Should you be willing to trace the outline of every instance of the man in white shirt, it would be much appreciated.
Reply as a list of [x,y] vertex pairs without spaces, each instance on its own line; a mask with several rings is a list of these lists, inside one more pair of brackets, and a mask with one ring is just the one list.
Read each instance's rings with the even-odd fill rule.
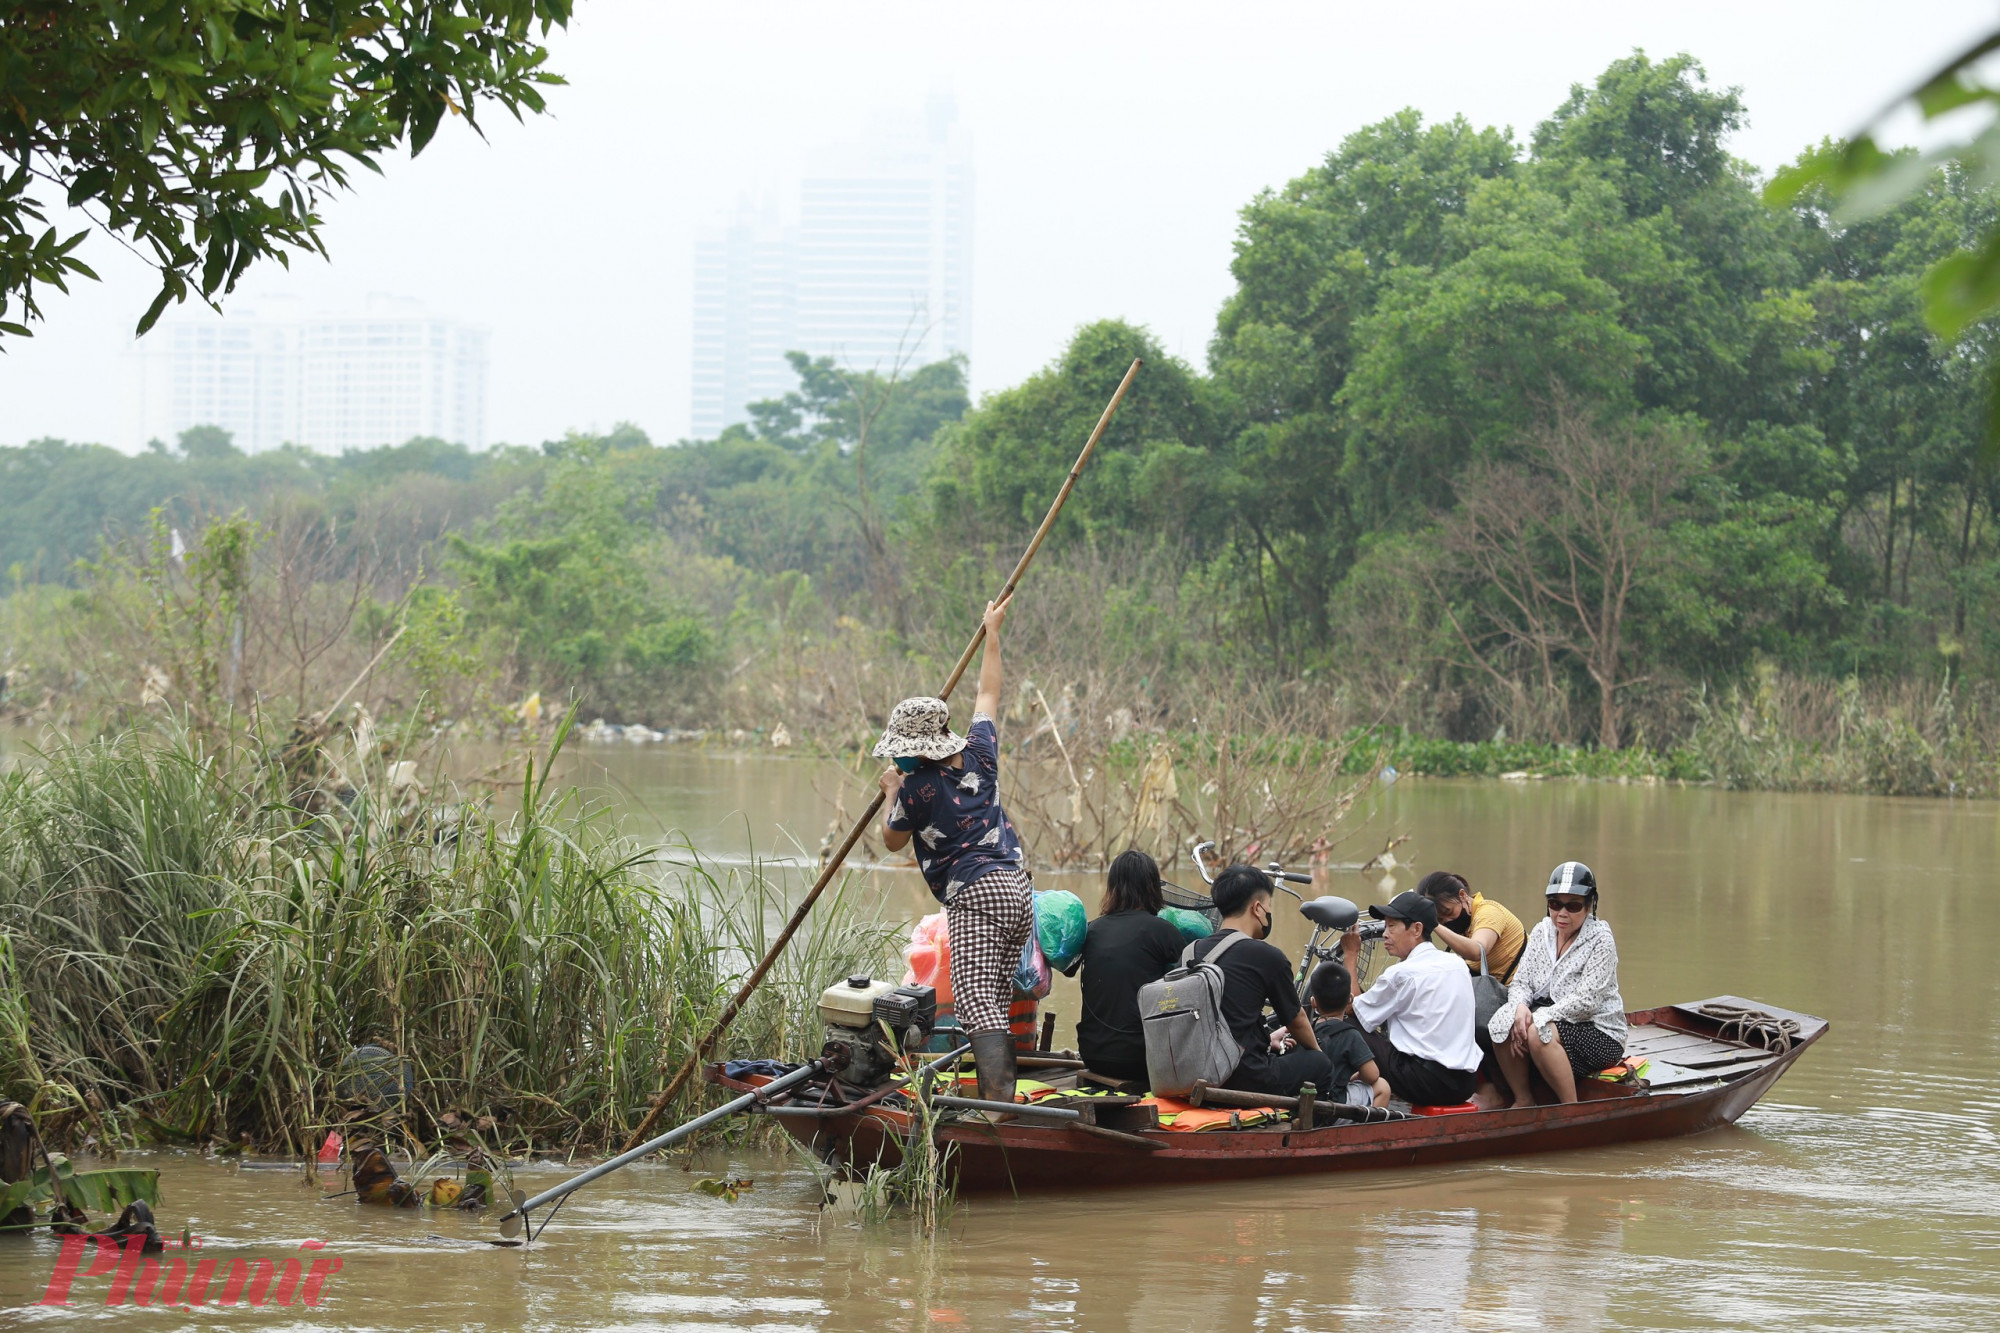
[[[1394,1094],[1415,1105],[1453,1105],[1472,1098],[1482,1057],[1475,1039],[1475,1002],[1470,975],[1462,962],[1429,942],[1438,922],[1434,903],[1423,895],[1405,891],[1385,906],[1369,906],[1370,915],[1385,922],[1383,945],[1399,961],[1387,968],[1369,989],[1354,996],[1353,1014]],[[1351,929],[1343,939],[1346,965],[1359,990],[1359,934]]]

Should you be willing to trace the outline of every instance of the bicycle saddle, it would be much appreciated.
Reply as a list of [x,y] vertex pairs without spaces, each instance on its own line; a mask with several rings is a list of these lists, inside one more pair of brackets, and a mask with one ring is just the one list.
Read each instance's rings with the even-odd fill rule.
[[1336,931],[1344,931],[1355,924],[1359,916],[1359,910],[1355,904],[1343,897],[1328,895],[1303,903],[1300,908],[1301,914],[1317,926]]

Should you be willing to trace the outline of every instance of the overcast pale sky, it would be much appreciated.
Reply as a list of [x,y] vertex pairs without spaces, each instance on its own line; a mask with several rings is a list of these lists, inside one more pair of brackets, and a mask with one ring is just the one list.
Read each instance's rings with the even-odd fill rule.
[[[1004,388],[1051,359],[1078,324],[1112,315],[1147,324],[1171,351],[1198,363],[1224,296],[1237,210],[1257,192],[1302,173],[1354,129],[1412,104],[1432,119],[1459,114],[1527,136],[1568,91],[1635,46],[1658,58],[1685,50],[1705,62],[1712,84],[1741,86],[1751,119],[1733,151],[1767,170],[1825,134],[1846,132],[1996,20],[1993,3],[1958,0],[1675,3],[1192,4],[1126,0],[974,6],[789,1],[724,5],[642,0],[581,0],[569,32],[555,35],[552,65],[569,79],[544,118],[488,123],[489,143],[449,123],[431,150],[327,206],[329,263],[312,257],[247,277],[238,299],[283,293],[310,307],[355,304],[369,292],[395,293],[491,330],[488,438],[523,443],[632,419],[662,442],[683,436],[688,417],[693,234],[745,191],[782,190],[814,144],[857,136],[874,112],[919,105],[930,88],[950,89],[976,144],[975,389]],[[0,355],[0,445],[46,435],[117,442],[128,333],[156,287],[149,270],[100,237],[83,252],[106,280],[46,297],[47,324]]]

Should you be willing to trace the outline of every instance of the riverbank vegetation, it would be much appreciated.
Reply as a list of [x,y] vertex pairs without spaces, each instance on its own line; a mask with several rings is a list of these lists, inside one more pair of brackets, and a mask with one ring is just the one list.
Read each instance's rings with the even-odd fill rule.
[[[617,1145],[717,1013],[787,907],[785,883],[757,865],[721,870],[684,848],[647,849],[615,836],[600,812],[547,780],[548,754],[531,761],[515,793],[488,801],[418,796],[409,774],[344,747],[343,779],[305,785],[285,749],[246,737],[219,746],[183,729],[133,729],[103,740],[61,741],[0,777],[0,1095],[27,1103],[54,1140],[239,1144],[306,1152],[344,1112],[333,1076],[354,1047],[377,1043],[409,1062],[412,1095],[399,1127],[417,1143],[476,1132],[490,1151],[594,1151]],[[896,934],[835,889],[732,1028],[732,1048],[802,1058],[820,1046],[817,992],[836,977],[881,966]]]
[[539,698],[580,697],[585,717],[852,755],[897,695],[935,688],[1132,356],[1148,361],[1009,622],[1015,720],[1051,765],[1216,730],[1219,704],[1408,772],[1573,774],[1911,794],[1991,794],[2000,728],[2000,475],[1979,449],[1993,347],[1983,326],[1946,343],[1923,323],[1925,273],[1994,224],[1993,195],[1949,165],[1885,213],[1846,222],[1817,186],[1772,209],[1755,170],[1728,154],[1747,109],[1689,58],[1632,55],[1573,93],[1528,135],[1403,111],[1348,137],[1319,164],[1243,208],[1227,299],[1202,368],[1166,356],[1145,331],[1112,319],[1082,328],[1045,370],[972,403],[961,362],[859,369],[797,355],[798,387],[715,439],[659,447],[634,428],[476,454],[431,440],[328,459],[293,449],[246,457],[210,427],[135,458],[50,440],[0,452],[0,560],[14,571],[0,641],[12,713],[87,731],[178,708],[200,718],[320,719],[346,688],[399,735],[518,728]]

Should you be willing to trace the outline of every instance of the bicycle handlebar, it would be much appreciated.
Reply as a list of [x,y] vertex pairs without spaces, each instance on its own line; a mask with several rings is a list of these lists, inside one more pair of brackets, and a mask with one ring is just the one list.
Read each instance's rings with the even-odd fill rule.
[[[1263,868],[1280,889],[1287,882],[1310,885],[1313,881],[1311,876],[1285,870],[1279,862],[1273,861],[1266,864]],[[1204,853],[1212,851],[1217,847],[1213,840],[1205,840],[1196,844],[1191,850],[1191,856],[1206,883],[1213,885],[1215,878],[1204,857]],[[1299,895],[1288,889],[1284,889],[1296,899]]]

